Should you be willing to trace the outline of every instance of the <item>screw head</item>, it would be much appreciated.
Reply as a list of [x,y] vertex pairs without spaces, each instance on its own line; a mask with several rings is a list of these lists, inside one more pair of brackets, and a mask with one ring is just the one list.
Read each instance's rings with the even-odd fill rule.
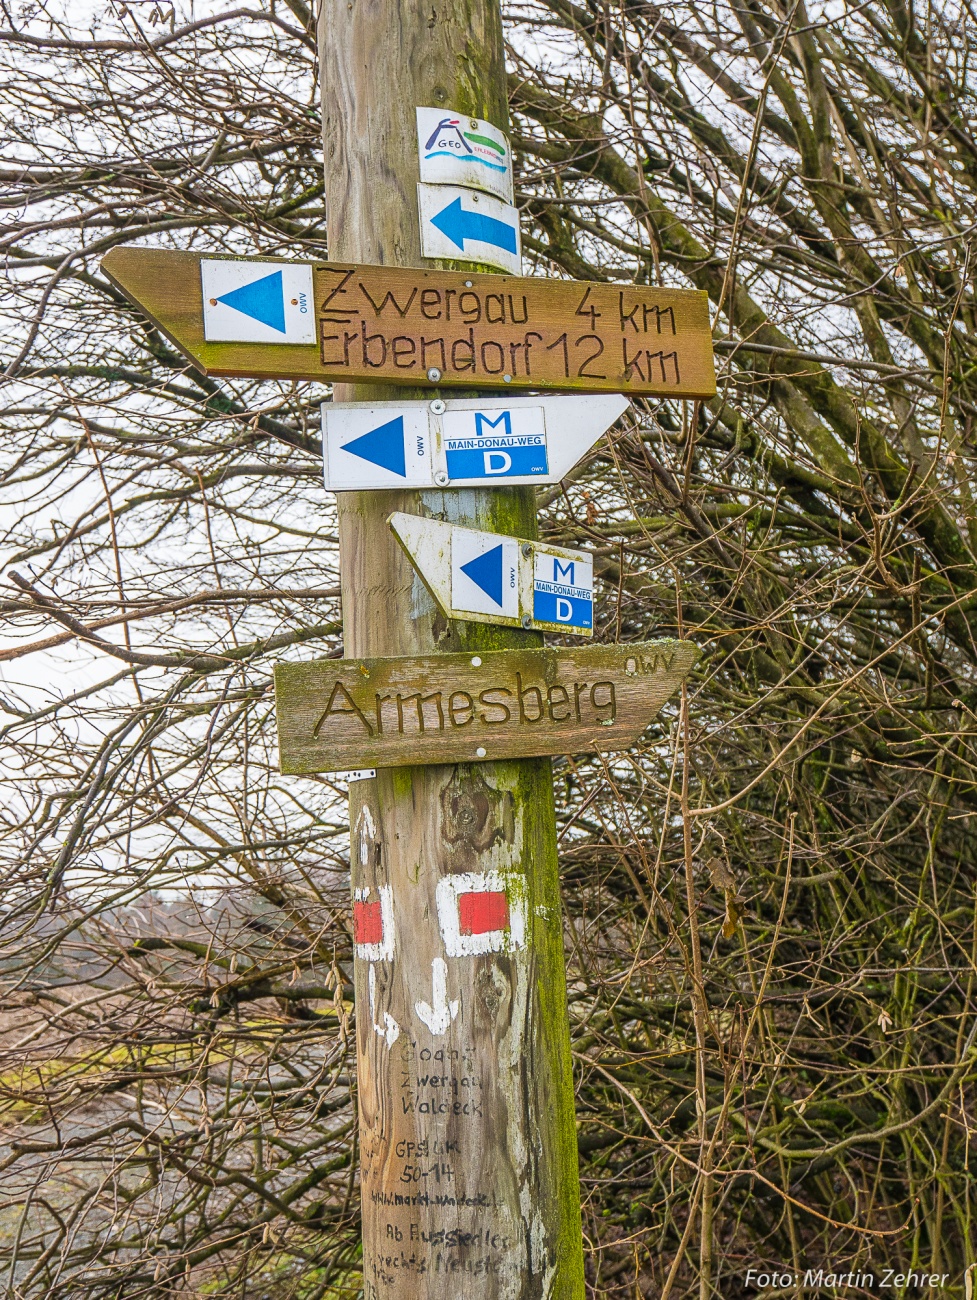
[[435,383],[439,382],[442,376],[441,370],[435,367],[433,367],[428,369],[427,373],[427,377],[430,382]]
[[480,667],[482,663],[482,658],[476,655],[472,657],[471,661],[472,667]]
[[430,402],[430,410],[435,414],[443,414],[446,409],[446,403],[440,398]]
[[444,470],[439,470],[434,475],[434,480],[437,485],[444,486],[448,484],[449,480],[448,474]]
[[478,129],[478,121],[475,119],[470,119],[470,129],[474,131]]
[[512,383],[512,376],[509,374],[503,374],[503,381],[506,383]]
[[484,758],[487,752],[485,748],[480,746],[476,748],[476,756],[479,758]]
[[527,558],[532,555],[533,549],[532,545],[525,541],[521,546],[521,554]]
[[470,280],[464,280],[464,287],[469,288],[473,288],[473,282]]
[[532,625],[533,620],[529,614],[522,615],[521,624],[524,629],[529,629]]

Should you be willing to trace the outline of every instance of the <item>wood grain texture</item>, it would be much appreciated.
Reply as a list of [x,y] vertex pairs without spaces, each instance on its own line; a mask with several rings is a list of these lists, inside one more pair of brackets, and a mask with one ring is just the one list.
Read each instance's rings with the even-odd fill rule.
[[430,382],[440,387],[537,388],[681,397],[711,397],[716,390],[707,296],[705,292],[471,273],[384,269],[338,265],[325,271],[314,268],[322,372],[337,381],[349,378],[401,383],[425,377],[432,366],[439,374]]
[[[211,342],[205,341],[198,254],[119,246],[103,258],[102,270],[138,305],[198,368],[211,375],[312,379],[322,382],[419,383],[426,388],[543,389],[707,398],[716,390],[707,296],[705,292],[488,274],[471,271],[420,270],[356,264],[312,264],[319,332],[317,345]],[[437,369],[438,379],[428,380],[427,371]]]
[[282,771],[291,773],[445,762],[463,762],[623,749],[634,742],[689,673],[700,652],[690,642],[662,641],[622,646],[588,646],[337,661],[328,659],[279,665],[276,670],[276,706]]
[[[388,889],[399,941],[391,961],[355,960],[365,1300],[582,1300],[584,1289],[579,1183],[550,760],[537,760],[380,770],[375,780],[351,784],[351,869],[354,892]],[[508,128],[500,12],[494,0],[454,0],[427,7],[388,0],[325,0],[319,12],[325,167],[331,261],[417,267],[421,263],[415,191],[419,173],[414,110],[419,105],[449,108]],[[539,645],[539,634],[448,621],[436,607],[386,523],[390,510],[429,513],[470,526],[535,539],[536,519],[533,488],[342,494],[338,498],[346,655],[378,656]],[[466,958],[447,957],[433,901],[444,877],[487,874],[498,867],[523,880],[530,918],[524,947]],[[434,961],[446,965],[446,998],[459,1004],[457,1017],[437,1036],[415,1012],[418,1000],[434,998]],[[425,396],[424,391],[336,385],[339,402]],[[466,1080],[485,1097],[477,1112],[455,1114]],[[410,1103],[450,1097],[451,1112]]]
[[[361,1122],[365,1297],[430,1298],[583,1296],[576,1179],[576,1146],[566,1042],[568,1033],[560,935],[553,927],[561,912],[556,873],[527,862],[527,846],[553,859],[556,851],[549,763],[395,769],[351,788],[356,888],[369,901],[382,886],[392,888],[395,925],[391,960],[357,961],[358,1092]],[[439,885],[492,875],[505,884],[510,906],[521,906],[526,921],[523,942],[507,951],[448,956],[439,922]],[[435,1034],[417,1012],[431,1009],[437,962],[443,963],[447,1014],[456,1016],[444,1032]]]

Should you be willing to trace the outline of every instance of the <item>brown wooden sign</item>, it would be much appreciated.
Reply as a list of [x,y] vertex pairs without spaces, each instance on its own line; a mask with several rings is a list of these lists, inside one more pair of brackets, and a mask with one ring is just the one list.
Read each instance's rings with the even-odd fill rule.
[[437,764],[624,749],[633,743],[688,674],[700,652],[690,641],[662,641],[630,645],[551,648],[341,661],[327,659],[277,665],[275,675],[281,771],[292,774],[353,768]]
[[[316,342],[253,341],[254,337],[286,336],[286,322],[255,331],[241,311],[242,341],[209,341],[205,337],[201,263],[235,262],[244,266],[259,259],[201,259],[199,254],[121,247],[111,250],[100,264],[111,280],[155,322],[200,371],[214,375],[475,388],[577,390],[683,397],[711,397],[716,391],[710,326],[705,292],[474,273],[260,259],[263,277],[269,266],[311,268]],[[220,299],[224,316],[233,322],[240,299],[227,294]],[[299,298],[286,295],[285,313]]]

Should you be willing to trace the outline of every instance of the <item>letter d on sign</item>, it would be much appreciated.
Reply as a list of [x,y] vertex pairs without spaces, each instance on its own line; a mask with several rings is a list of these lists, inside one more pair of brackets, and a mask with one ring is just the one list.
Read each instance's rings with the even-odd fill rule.
[[508,453],[500,451],[488,451],[483,453],[485,471],[486,475],[495,475],[504,474],[511,468],[512,460]]
[[572,617],[572,605],[570,601],[564,598],[557,598],[556,603],[556,621],[569,621]]

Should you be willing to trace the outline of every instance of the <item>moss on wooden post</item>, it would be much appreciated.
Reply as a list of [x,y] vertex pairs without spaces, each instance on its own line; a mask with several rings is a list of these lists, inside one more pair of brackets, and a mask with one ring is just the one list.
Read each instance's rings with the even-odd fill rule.
[[[581,1224],[551,766],[547,759],[388,770],[350,787],[351,855],[357,947],[356,992],[365,1290],[366,1300],[477,1300],[584,1296]],[[326,192],[331,260],[421,266],[416,194],[419,167],[414,108],[442,107],[508,127],[501,22],[496,0],[455,0],[435,6],[377,1],[323,0],[320,37]],[[530,538],[537,536],[533,488],[341,494],[339,522],[346,655],[359,657],[538,645],[539,634],[444,620],[385,523],[391,511],[430,512],[463,524]],[[465,891],[502,924],[494,937],[462,914]],[[336,400],[391,400],[398,392],[360,387],[337,388]],[[404,388],[402,397],[432,396]]]

